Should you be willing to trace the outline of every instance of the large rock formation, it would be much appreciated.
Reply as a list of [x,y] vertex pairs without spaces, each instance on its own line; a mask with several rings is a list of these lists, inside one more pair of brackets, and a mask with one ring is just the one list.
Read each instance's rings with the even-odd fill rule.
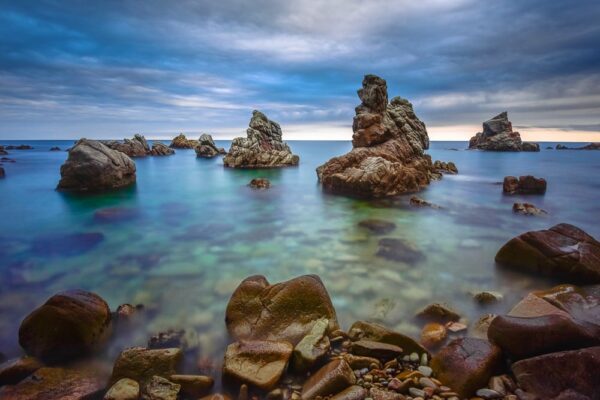
[[175,151],[166,145],[161,142],[153,142],[152,147],[149,154],[153,156],[164,156],[171,155],[175,154]]
[[279,124],[268,119],[264,114],[259,111],[255,110],[250,121],[246,139],[241,137],[233,139],[230,149],[223,161],[225,166],[237,168],[268,168],[275,167],[294,166],[299,163],[299,157],[293,154],[287,144],[282,141],[282,132]]
[[186,149],[194,149],[199,144],[198,141],[191,139],[187,139],[187,137],[182,133],[179,134],[179,135],[173,138],[169,147],[173,148]]
[[120,151],[124,153],[130,157],[143,157],[149,154],[151,150],[144,136],[136,133],[132,139],[124,139],[123,141],[113,140],[104,140],[100,142],[112,149]]
[[499,250],[495,258],[497,263],[516,269],[533,273],[562,278],[572,282],[600,283],[600,243],[582,230],[572,225],[563,223],[546,230],[526,232],[510,240]]
[[61,167],[61,179],[56,189],[71,191],[97,191],[121,188],[136,183],[136,170],[135,163],[124,153],[111,149],[100,142],[81,138],[69,151],[68,159]]
[[220,154],[226,154],[226,151],[222,148],[218,148],[215,143],[211,135],[207,134],[202,134],[198,141],[199,144],[195,147],[195,151],[198,157],[209,158],[215,157]]
[[477,149],[491,151],[539,151],[539,144],[527,142],[522,142],[519,132],[513,131],[512,124],[508,119],[508,115],[506,111],[483,123],[483,132],[478,133],[470,139],[469,145],[469,149]]
[[435,174],[430,156],[424,154],[424,150],[430,146],[425,124],[417,118],[409,101],[396,96],[388,103],[387,85],[385,80],[373,75],[365,75],[362,84],[362,89],[358,90],[358,95],[362,102],[356,109],[353,125],[353,149],[345,155],[333,158],[318,168],[316,173],[325,191],[359,197],[376,197],[391,196],[406,192],[418,191],[430,183],[432,177],[440,175]]

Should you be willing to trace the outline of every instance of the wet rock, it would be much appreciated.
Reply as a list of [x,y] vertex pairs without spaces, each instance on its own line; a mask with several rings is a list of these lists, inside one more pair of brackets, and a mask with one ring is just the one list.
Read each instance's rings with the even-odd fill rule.
[[348,332],[350,339],[354,341],[357,341],[362,339],[395,345],[401,348],[407,353],[428,354],[427,350],[413,339],[401,333],[389,329],[381,325],[364,321],[358,321],[353,324]]
[[172,382],[181,385],[181,392],[193,398],[198,398],[203,395],[207,393],[212,388],[214,384],[214,380],[212,377],[200,375],[173,375],[168,379]]
[[532,204],[528,203],[514,203],[513,206],[513,212],[518,214],[532,216],[538,216],[545,215],[548,213],[544,210],[538,208]]
[[451,174],[458,174],[458,170],[456,166],[453,162],[445,162],[437,160],[433,163],[433,168],[436,172],[440,173]]
[[292,363],[294,370],[301,372],[310,369],[324,358],[327,354],[330,348],[330,343],[329,339],[326,335],[329,324],[328,319],[319,319],[314,325],[309,334],[306,335],[295,347],[293,353]]
[[399,238],[384,238],[379,240],[378,244],[379,246],[376,255],[385,259],[410,264],[414,264],[422,260],[424,257],[423,253],[419,250],[411,243]]
[[403,349],[398,346],[386,343],[379,342],[361,339],[351,344],[350,352],[355,355],[375,358],[383,360],[390,360],[402,354]]
[[271,184],[269,180],[265,178],[255,178],[250,181],[249,186],[254,189],[267,189],[271,187]]
[[55,235],[39,236],[34,238],[31,251],[36,255],[41,256],[76,256],[90,251],[100,244],[104,239],[104,235],[99,232],[91,232],[60,235],[62,234]]
[[472,333],[473,337],[481,339],[488,339],[488,333],[489,327],[491,323],[497,316],[494,314],[484,314],[474,323]]
[[94,212],[94,221],[98,223],[109,223],[126,222],[131,221],[137,219],[140,215],[139,210],[135,208],[117,207],[111,207],[98,210]]
[[171,148],[164,144],[163,143],[154,141],[152,145],[152,147],[150,151],[150,155],[155,156],[166,156],[175,154],[175,151]]
[[215,143],[211,135],[207,134],[202,134],[198,140],[198,144],[195,148],[195,150],[197,157],[208,158],[212,158],[218,155],[227,153],[223,148],[218,148]]
[[473,295],[473,299],[478,303],[484,305],[495,303],[501,301],[503,297],[502,294],[496,292],[488,291],[483,291],[477,293]]
[[556,150],[600,150],[600,142],[594,142],[596,143],[591,143],[587,145],[580,147],[576,148],[572,148],[559,144],[556,146]]
[[111,149],[96,140],[80,139],[70,151],[67,160],[60,168],[61,178],[57,186],[58,190],[86,192],[123,188],[136,182],[136,168],[134,162],[122,152]]
[[363,400],[368,396],[368,391],[362,387],[357,385],[353,385],[338,393],[330,398],[330,400]]
[[457,311],[456,311],[449,306],[445,304],[439,303],[432,303],[420,310],[416,313],[416,317],[424,320],[437,322],[444,323],[451,321],[458,321],[460,318],[460,316]]
[[100,142],[114,150],[120,151],[130,157],[144,157],[150,154],[150,149],[145,137],[139,134],[135,134],[132,139],[124,139],[123,141],[113,140],[104,140]]
[[50,151],[61,151],[60,147],[55,146],[53,147],[52,148],[51,146]]
[[43,365],[39,360],[34,357],[25,356],[0,363],[0,386],[7,385],[12,385],[16,384],[30,375],[39,369],[43,367]]
[[127,378],[123,378],[118,381],[113,385],[110,388],[104,396],[104,400],[138,400],[140,393],[140,388],[138,382]]
[[240,137],[233,139],[230,149],[223,160],[225,166],[236,168],[254,168],[275,167],[294,166],[299,164],[299,157],[293,154],[287,144],[282,141],[282,132],[280,126],[275,122],[268,119],[264,114],[259,111],[255,110],[250,121],[246,138]]
[[409,203],[411,206],[420,207],[428,207],[436,209],[442,208],[441,207],[435,204],[428,202],[425,200],[416,196],[411,196]]
[[153,376],[146,384],[143,391],[142,400],[177,400],[177,397],[180,390],[181,386],[170,381],[162,377],[158,376]]
[[389,391],[374,387],[370,387],[369,392],[370,397],[374,400],[404,400],[407,398],[403,395],[392,391]]
[[[513,131],[511,122],[509,121],[507,111],[502,113],[483,123],[483,132],[478,133],[470,139],[469,145],[469,149],[476,149],[490,151],[519,151],[523,150],[523,144],[519,132]],[[534,143],[527,143],[525,151],[530,151]]]
[[129,322],[144,309],[143,305],[138,305],[134,306],[130,304],[123,304],[118,306],[115,315],[117,322]]
[[530,142],[522,142],[522,151],[527,152],[538,152],[540,151],[540,147],[538,143]]
[[396,229],[396,224],[392,222],[378,219],[368,219],[359,222],[358,226],[359,226],[368,230],[375,234],[386,234],[391,232]]
[[502,361],[500,348],[492,344],[486,340],[471,338],[461,338],[453,341],[448,345],[441,349],[432,359],[430,364],[433,370],[435,375],[441,382],[450,387],[462,397],[470,397],[480,388],[485,387],[491,377],[501,366]]
[[334,308],[327,292],[319,277],[315,275],[306,275],[295,278],[288,281],[272,285],[263,276],[257,275],[245,279],[234,292],[227,306],[226,313],[226,323],[228,331],[235,340],[246,339],[285,340],[295,345],[310,332],[317,321],[323,318],[329,319],[329,331],[339,329]]
[[584,349],[547,354],[516,362],[511,366],[519,387],[523,390],[532,398],[552,400],[569,399],[595,399],[600,398],[600,387],[598,377],[598,371],[600,371],[600,347],[592,347]]
[[445,340],[447,336],[447,331],[445,326],[441,324],[437,323],[427,323],[424,327],[421,333],[420,341],[422,345],[429,349],[435,348],[441,345]]
[[150,349],[139,347],[134,347],[122,351],[115,362],[112,373],[111,382],[116,382],[121,379],[126,378],[132,379],[140,383],[146,382],[154,376],[158,376],[168,378],[173,375],[178,374],[176,370],[182,359],[182,354],[181,350],[177,348],[165,349]]
[[417,117],[410,102],[399,97],[394,97],[388,104],[387,85],[385,80],[374,75],[366,75],[363,80],[362,87],[357,93],[362,102],[356,109],[353,126],[353,149],[347,154],[332,158],[328,162],[317,168],[317,174],[324,190],[333,193],[358,197],[373,198],[391,196],[420,190],[429,184],[434,173],[431,158],[423,153],[429,146],[429,140],[425,126]]
[[19,331],[19,342],[28,354],[48,362],[55,362],[69,360],[89,354],[103,343],[110,331],[111,313],[108,305],[102,298],[95,294],[81,290],[71,290],[54,295],[25,318],[21,324]]
[[308,400],[314,399],[318,396],[324,397],[325,396],[336,394],[355,384],[356,380],[354,373],[345,361],[339,359],[330,362],[324,366],[307,379],[303,385],[301,399]]
[[0,398],[4,400],[80,400],[93,398],[101,393],[105,387],[105,382],[95,372],[80,370],[75,370],[60,368],[51,368],[45,367],[39,369],[27,378],[12,387],[11,385],[0,387]]
[[525,176],[521,176],[517,179],[516,177],[512,176],[508,176],[504,178],[503,185],[503,192],[506,194],[545,194],[547,184],[544,178],[536,178],[530,175]]
[[501,248],[496,255],[495,260],[498,264],[523,271],[561,278],[571,282],[600,283],[600,243],[582,230],[572,225],[562,223],[547,230],[527,232],[512,239]]
[[187,149],[194,149],[199,144],[197,140],[187,139],[186,136],[182,133],[177,136],[173,138],[169,146],[170,148]]
[[148,342],[148,349],[159,349],[178,348],[182,349],[186,348],[185,330],[175,330],[171,329],[166,331],[157,333],[150,338]]
[[266,390],[272,389],[278,382],[285,370],[293,350],[293,346],[289,343],[284,341],[239,341],[231,344],[227,347],[223,369],[223,374],[228,377],[240,382],[244,382]]

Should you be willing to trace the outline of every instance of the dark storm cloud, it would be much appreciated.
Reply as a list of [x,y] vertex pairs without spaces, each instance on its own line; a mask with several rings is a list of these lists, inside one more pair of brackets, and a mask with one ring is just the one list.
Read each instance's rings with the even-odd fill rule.
[[474,125],[500,111],[508,109],[515,125],[598,131],[600,104],[600,27],[600,4],[596,1],[502,1],[486,2],[466,0],[378,1],[345,0],[329,1],[221,1],[114,1],[95,2],[73,1],[30,1],[0,2],[0,137],[72,137],[80,135],[118,137],[137,131],[158,135],[183,130],[243,130],[252,108],[260,108],[285,125],[350,125],[357,99],[355,92],[364,73],[376,73],[387,79],[391,95],[401,95],[412,100],[420,117],[431,126]]

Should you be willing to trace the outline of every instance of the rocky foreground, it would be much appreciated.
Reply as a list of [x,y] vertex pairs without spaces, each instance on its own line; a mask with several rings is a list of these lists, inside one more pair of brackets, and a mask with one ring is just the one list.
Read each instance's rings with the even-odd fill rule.
[[512,124],[508,119],[508,114],[506,111],[483,123],[483,131],[478,133],[470,139],[469,145],[469,149],[476,149],[490,151],[531,151],[536,152],[540,151],[539,144],[531,142],[522,142],[519,132],[513,131]]

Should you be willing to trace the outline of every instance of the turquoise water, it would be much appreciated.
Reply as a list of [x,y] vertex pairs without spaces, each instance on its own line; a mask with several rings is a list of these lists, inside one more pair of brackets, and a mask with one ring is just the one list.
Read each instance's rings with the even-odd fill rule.
[[[416,337],[421,327],[412,318],[417,309],[435,300],[450,303],[472,322],[484,313],[506,311],[525,291],[554,284],[538,277],[509,272],[495,266],[493,259],[501,244],[523,231],[546,228],[563,221],[574,224],[600,238],[600,152],[543,150],[539,153],[490,153],[447,150],[451,148],[465,149],[467,142],[432,142],[430,153],[433,159],[456,162],[461,174],[446,177],[418,195],[442,206],[443,210],[409,208],[407,195],[392,201],[363,201],[322,194],[316,179],[315,168],[333,156],[343,154],[351,148],[350,142],[290,142],[293,151],[301,157],[300,167],[275,170],[225,170],[220,159],[197,159],[193,150],[177,150],[176,156],[137,158],[137,184],[133,188],[109,194],[82,197],[54,191],[66,153],[48,151],[51,146],[69,147],[72,141],[16,142],[12,144],[29,143],[36,149],[28,151],[9,151],[15,163],[3,163],[7,177],[0,182],[0,352],[10,355],[18,354],[17,331],[21,318],[53,293],[73,287],[95,291],[107,300],[113,309],[122,303],[144,304],[148,310],[147,321],[130,340],[131,344],[144,344],[150,334],[170,328],[183,328],[197,333],[202,355],[220,357],[225,342],[224,309],[230,295],[241,279],[254,274],[264,274],[272,283],[306,273],[319,274],[328,288],[343,328],[358,319],[374,319]],[[531,174],[546,178],[549,187],[545,196],[503,196],[499,183],[505,175]],[[389,261],[375,256],[380,237],[404,238],[424,255],[413,264]],[[377,237],[357,225],[364,218],[379,218],[394,222],[398,227],[389,234]],[[513,201],[527,201],[547,210],[550,215],[538,218],[513,215],[511,209]],[[483,308],[474,303],[470,293],[482,290],[497,290],[505,295],[504,302]],[[124,208],[121,220],[99,221],[94,215],[96,211],[112,207]],[[268,191],[255,191],[245,186],[253,177],[268,177],[274,186]],[[84,237],[67,235],[97,233]],[[228,149],[229,142],[218,142]]]

